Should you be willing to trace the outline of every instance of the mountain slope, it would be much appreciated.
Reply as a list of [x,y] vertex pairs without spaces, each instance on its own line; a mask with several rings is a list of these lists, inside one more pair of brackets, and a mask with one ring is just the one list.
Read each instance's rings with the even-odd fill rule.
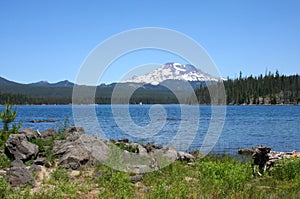
[[0,86],[4,86],[2,87],[7,86],[14,86],[23,85],[6,79],[1,77],[0,78]]
[[219,79],[203,72],[195,67],[195,66],[189,64],[183,65],[179,63],[165,63],[167,64],[163,65],[159,68],[153,71],[141,76],[135,76],[128,80],[127,80],[123,82],[140,83],[146,83],[154,85],[157,85],[161,83],[166,80],[178,80],[191,81],[189,82],[196,81],[219,81]]

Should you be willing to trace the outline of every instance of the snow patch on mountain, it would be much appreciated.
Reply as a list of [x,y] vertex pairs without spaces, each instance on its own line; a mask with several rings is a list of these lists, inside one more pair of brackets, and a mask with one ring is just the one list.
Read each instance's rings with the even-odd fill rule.
[[141,76],[134,76],[130,79],[124,81],[122,82],[143,83],[148,83],[153,85],[157,85],[166,80],[173,80],[194,81],[219,81],[220,79],[203,72],[201,70],[190,64],[183,65],[179,63],[167,63],[153,71]]

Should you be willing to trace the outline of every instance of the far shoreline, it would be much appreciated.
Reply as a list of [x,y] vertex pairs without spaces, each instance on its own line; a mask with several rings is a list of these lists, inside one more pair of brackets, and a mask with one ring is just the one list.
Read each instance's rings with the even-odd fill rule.
[[[74,104],[70,103],[72,104],[15,104],[12,106],[74,106],[93,106],[98,105],[96,106],[109,105],[137,105],[141,106],[148,105],[180,105],[201,106],[239,106],[300,106],[300,103],[296,104],[228,104],[224,105],[220,104],[183,104],[159,104],[161,103],[153,104]],[[0,106],[4,106],[6,104],[0,104]]]

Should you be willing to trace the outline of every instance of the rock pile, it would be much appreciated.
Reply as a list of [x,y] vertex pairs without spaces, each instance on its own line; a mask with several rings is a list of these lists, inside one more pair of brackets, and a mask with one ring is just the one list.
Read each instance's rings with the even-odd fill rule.
[[[105,163],[107,166],[129,172],[139,174],[161,168],[168,164],[178,160],[193,162],[195,158],[193,155],[175,149],[171,147],[163,147],[148,143],[144,145],[132,142],[126,139],[116,141],[112,140],[110,141],[101,139],[97,137],[87,135],[82,127],[73,127],[66,128],[64,135],[65,139],[61,140],[54,140],[51,150],[51,154],[57,158],[57,165],[69,169],[76,170],[84,166],[90,165],[96,162]],[[40,171],[40,165],[47,166],[51,166],[49,160],[43,155],[42,151],[51,147],[49,146],[42,146],[42,150],[38,145],[34,144],[33,140],[39,140],[48,141],[55,136],[55,130],[49,129],[40,133],[30,128],[25,128],[18,134],[11,134],[8,139],[5,145],[5,152],[8,157],[13,160],[12,167],[5,171],[4,174],[9,183],[13,186],[18,186],[35,183],[33,178],[32,171]],[[137,181],[142,177],[132,177],[131,181]],[[25,165],[27,161],[31,161],[31,167]]]
[[30,128],[26,128],[17,134],[11,134],[7,140],[5,144],[5,154],[12,160],[13,160],[11,168],[4,172],[6,178],[9,183],[13,186],[19,186],[29,184],[33,185],[35,183],[33,178],[32,171],[29,167],[25,166],[25,163],[29,161],[33,161],[33,168],[37,164],[45,164],[47,159],[40,157],[39,151],[39,147],[35,144],[29,141],[33,139],[48,139],[56,134],[53,134],[54,130],[48,130],[41,133],[41,135],[34,130]]
[[27,160],[33,159],[37,156],[39,149],[38,151],[38,146],[28,141],[25,135],[23,134],[11,134],[7,140],[7,141],[5,145],[5,152],[8,157],[14,160],[20,160],[24,162],[29,161]]

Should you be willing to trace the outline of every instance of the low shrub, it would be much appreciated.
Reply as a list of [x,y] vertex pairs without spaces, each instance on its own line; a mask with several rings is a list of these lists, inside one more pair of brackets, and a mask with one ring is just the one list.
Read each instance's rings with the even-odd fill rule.
[[10,186],[8,182],[7,182],[5,178],[0,175],[0,198],[6,198],[4,197],[8,194],[6,193],[9,193]]
[[280,180],[286,180],[288,181],[293,180],[297,178],[300,178],[300,160],[298,159],[289,159],[281,162],[271,171],[270,175],[271,175],[277,179]]

